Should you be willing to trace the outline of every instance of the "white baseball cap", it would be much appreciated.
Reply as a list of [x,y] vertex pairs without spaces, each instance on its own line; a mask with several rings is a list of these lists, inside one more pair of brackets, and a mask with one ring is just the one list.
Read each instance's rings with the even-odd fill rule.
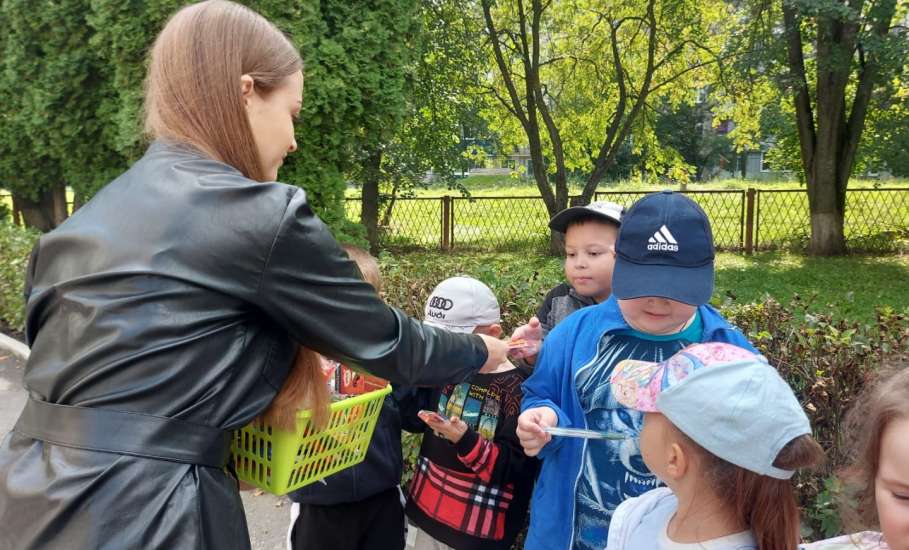
[[497,299],[490,288],[481,282],[471,277],[458,276],[444,280],[436,286],[427,300],[424,310],[424,324],[445,329],[452,332],[472,333],[476,327],[500,323],[501,318],[500,309]]
[[610,223],[616,226],[620,226],[625,209],[619,204],[609,201],[596,201],[584,206],[575,206],[564,209],[551,218],[549,225],[551,229],[565,234],[570,223],[579,218],[598,218],[605,222]]

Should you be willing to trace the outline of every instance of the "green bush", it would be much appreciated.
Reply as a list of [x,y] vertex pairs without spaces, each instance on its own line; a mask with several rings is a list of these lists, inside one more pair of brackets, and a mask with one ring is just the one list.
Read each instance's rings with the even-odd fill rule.
[[795,477],[800,501],[804,511],[803,526],[806,536],[816,538],[836,535],[841,528],[835,503],[839,487],[834,474],[846,465],[849,433],[844,429],[844,417],[858,395],[880,365],[909,356],[909,312],[898,313],[888,307],[878,308],[876,323],[868,324],[833,318],[828,313],[818,313],[798,296],[794,296],[789,304],[783,305],[770,297],[759,303],[726,307],[723,311],[727,318],[738,326],[788,381],[797,394],[812,423],[815,437],[827,452],[827,463],[816,472],[801,472]]
[[18,331],[24,330],[24,310],[23,289],[25,273],[30,252],[40,234],[33,230],[24,229],[9,223],[0,221],[0,282],[0,322]]

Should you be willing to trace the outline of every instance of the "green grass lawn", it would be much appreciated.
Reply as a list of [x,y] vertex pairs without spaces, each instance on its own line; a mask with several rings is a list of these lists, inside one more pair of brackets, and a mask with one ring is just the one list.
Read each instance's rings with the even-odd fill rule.
[[778,252],[767,252],[748,256],[721,252],[717,257],[715,297],[721,301],[733,299],[737,302],[745,303],[761,300],[763,296],[769,295],[784,303],[796,294],[811,301],[813,311],[830,312],[836,316],[871,322],[876,306],[888,306],[897,311],[909,311],[909,255],[877,256],[858,255],[830,258],[814,257]]
[[[895,310],[909,312],[909,255],[875,256],[856,255],[836,258],[807,257],[785,252],[765,252],[749,256],[733,253],[718,253],[716,261],[716,279],[714,303],[748,303],[762,300],[768,295],[785,304],[796,294],[810,302],[810,311],[830,313],[836,317],[867,322],[873,321],[875,307],[889,306]],[[412,252],[395,254],[385,253],[382,260],[384,274],[390,278],[386,290],[392,302],[416,300],[411,306],[417,314],[423,306],[413,297],[413,289],[398,289],[397,285],[419,283],[429,289],[440,280],[459,273],[475,276],[490,285],[501,297],[506,296],[523,315],[535,308],[540,295],[562,279],[561,259],[522,252],[470,253]]]

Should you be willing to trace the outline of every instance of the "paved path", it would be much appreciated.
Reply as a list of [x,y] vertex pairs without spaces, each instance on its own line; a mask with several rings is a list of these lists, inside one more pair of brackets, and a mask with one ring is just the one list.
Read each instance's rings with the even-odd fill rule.
[[[289,520],[289,503],[286,498],[246,491],[242,495],[248,522],[253,550],[282,550],[286,547],[284,541]],[[4,349],[0,348],[0,438],[4,437],[14,424],[25,402],[26,393],[22,386],[23,363]]]

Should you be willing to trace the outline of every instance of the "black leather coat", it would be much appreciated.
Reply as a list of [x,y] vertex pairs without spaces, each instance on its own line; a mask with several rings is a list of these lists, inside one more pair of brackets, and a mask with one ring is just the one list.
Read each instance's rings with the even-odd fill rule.
[[[186,421],[184,425],[229,430],[243,426],[265,409],[287,376],[297,343],[399,383],[440,383],[468,378],[485,362],[486,349],[479,337],[434,330],[383,304],[312,211],[302,190],[281,183],[254,183],[229,166],[206,158],[186,148],[158,142],[128,171],[108,185],[60,227],[42,237],[32,257],[27,284],[27,335],[32,351],[23,379],[33,401],[90,408],[89,413],[119,411]],[[0,442],[0,550],[126,548],[213,549],[249,548],[248,532],[235,480],[222,468],[127,453],[92,450],[113,448],[131,437],[153,437],[124,430],[114,433],[89,422],[77,422],[64,412],[50,429],[64,439],[84,436],[100,446],[86,448],[33,438],[17,427]],[[179,448],[183,434],[169,429],[163,445]]]

